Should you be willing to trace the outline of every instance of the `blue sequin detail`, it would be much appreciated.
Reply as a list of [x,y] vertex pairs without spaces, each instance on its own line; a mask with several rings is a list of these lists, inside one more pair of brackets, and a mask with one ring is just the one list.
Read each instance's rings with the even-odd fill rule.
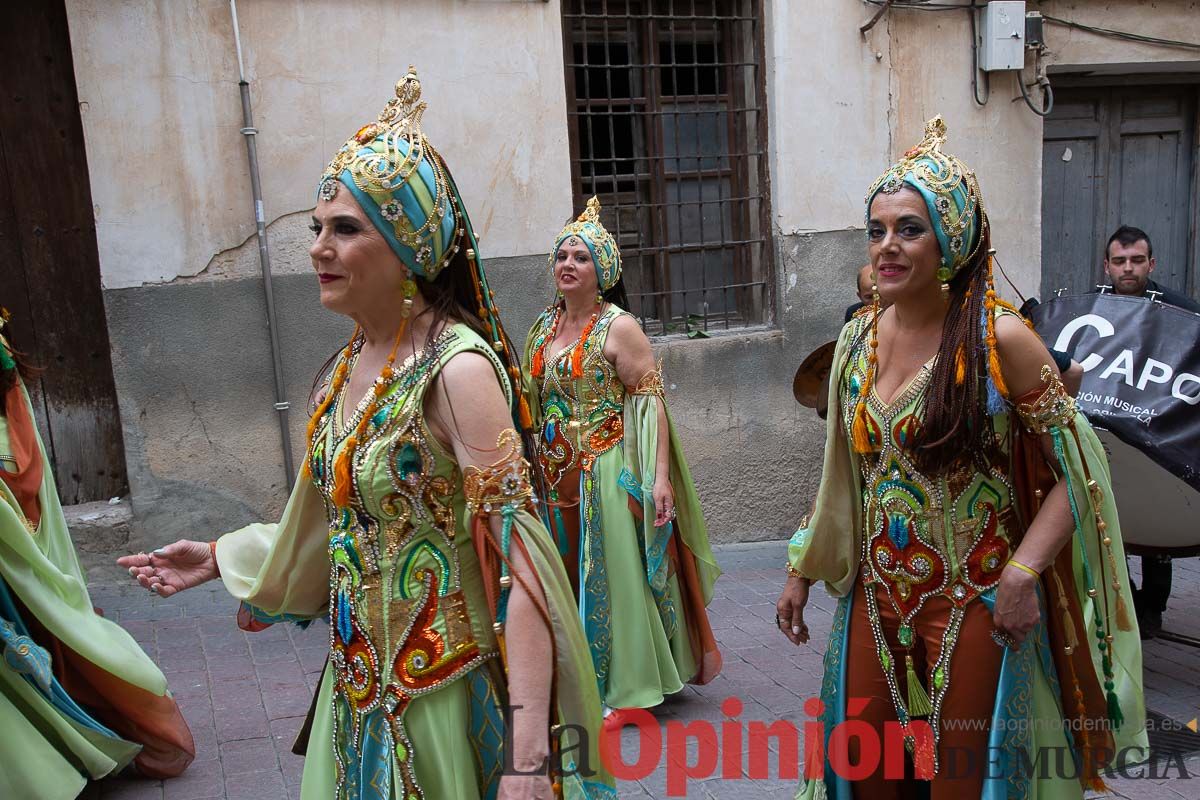
[[909,540],[909,528],[908,521],[903,515],[891,515],[889,518],[888,536],[898,548],[902,550],[907,547]]
[[348,597],[344,591],[339,591],[337,599],[338,604],[337,625],[337,633],[343,644],[349,644],[352,635],[351,620],[352,613]]

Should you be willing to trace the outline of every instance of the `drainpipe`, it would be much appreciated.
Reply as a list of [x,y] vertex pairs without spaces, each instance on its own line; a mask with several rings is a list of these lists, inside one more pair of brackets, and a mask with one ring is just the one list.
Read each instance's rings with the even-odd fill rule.
[[239,72],[239,86],[243,116],[243,126],[240,131],[245,137],[254,206],[259,256],[265,294],[266,308],[275,385],[275,397],[274,408],[278,414],[287,489],[292,489],[295,470],[294,466],[289,427],[289,403],[286,399],[286,394],[275,305],[274,301],[268,244],[256,145],[257,130],[253,125],[249,85],[245,77],[236,6],[236,0],[230,0],[230,5]]

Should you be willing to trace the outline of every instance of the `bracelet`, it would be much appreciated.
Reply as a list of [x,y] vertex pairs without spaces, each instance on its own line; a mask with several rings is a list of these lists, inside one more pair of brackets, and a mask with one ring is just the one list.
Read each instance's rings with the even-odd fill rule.
[[1036,578],[1040,578],[1041,576],[1039,572],[1015,559],[1010,559],[1007,563],[1008,566],[1014,566]]
[[213,540],[209,542],[210,552],[214,563],[214,567],[216,570],[217,576],[220,577],[220,571],[217,559],[217,540]]
[[789,578],[794,577],[805,579],[805,576],[799,571],[793,567],[789,560],[785,565],[786,567],[787,575]]

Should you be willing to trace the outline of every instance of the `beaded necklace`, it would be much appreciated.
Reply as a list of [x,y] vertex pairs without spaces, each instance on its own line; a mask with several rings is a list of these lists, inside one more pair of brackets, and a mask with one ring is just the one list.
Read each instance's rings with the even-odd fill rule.
[[[534,377],[541,378],[545,373],[545,348],[554,341],[560,323],[565,315],[563,307],[557,306],[548,329],[544,329],[537,342],[536,348],[531,359],[531,371]],[[578,340],[572,350],[570,359],[572,379],[582,377],[582,364],[584,352],[584,345],[597,322],[603,307],[603,302],[592,315],[589,321],[583,329]]]
[[[411,296],[406,296],[402,320],[392,347],[381,373],[373,383],[369,399],[354,429],[335,459],[333,471],[334,480],[331,498],[338,508],[345,508],[350,505],[351,485],[351,466],[359,443],[377,409],[380,399],[386,392],[394,377],[393,367],[400,343],[407,330],[411,307]],[[333,405],[346,383],[349,375],[349,364],[354,345],[361,334],[361,329],[357,324],[353,334],[343,351],[328,391],[310,419],[307,432],[308,442],[308,454],[305,460],[306,476],[311,477],[311,466],[314,437],[319,421]]]

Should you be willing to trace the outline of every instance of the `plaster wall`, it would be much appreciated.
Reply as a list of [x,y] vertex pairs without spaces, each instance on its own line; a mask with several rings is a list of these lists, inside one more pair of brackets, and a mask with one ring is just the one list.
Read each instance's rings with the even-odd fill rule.
[[[363,124],[373,120],[411,64],[418,66],[428,107],[423,128],[452,168],[483,240],[484,256],[519,255],[543,251],[548,230],[558,229],[571,210],[559,3],[504,0],[426,0],[293,3],[285,0],[256,0],[238,5],[244,66],[253,104],[266,220],[274,221],[312,208],[317,178],[336,149]],[[230,262],[229,251],[254,236],[254,216],[243,136],[236,50],[229,3],[222,0],[68,0],[67,5],[95,209],[103,285],[111,290],[199,275],[213,267],[223,277],[257,272],[257,263]],[[285,246],[272,263],[277,275],[308,270],[308,258]]]
[[[237,69],[227,2],[68,0],[101,247],[101,262],[135,513],[134,540],[149,546],[183,535],[206,536],[279,513],[285,498],[282,463],[236,83]],[[785,537],[809,508],[820,474],[825,425],[791,398],[791,377],[807,352],[836,336],[865,252],[862,201],[868,186],[897,155],[920,139],[925,119],[941,112],[951,129],[948,148],[976,168],[991,215],[1001,262],[1022,292],[1036,293],[1040,274],[1041,121],[1020,103],[1013,74],[993,75],[986,106],[971,99],[970,28],[966,13],[922,13],[893,8],[866,37],[858,32],[877,7],[843,0],[764,2],[775,274],[772,325],[695,340],[668,338],[654,342],[664,364],[672,412],[698,485],[714,542]],[[484,238],[482,250],[512,337],[518,342],[550,297],[543,250],[571,211],[559,5],[511,0],[418,0],[406,3],[291,3],[257,0],[239,6],[247,72],[254,100],[288,396],[293,450],[299,455],[310,380],[323,360],[346,340],[351,324],[321,309],[309,268],[307,218],[315,178],[341,141],[376,113],[409,63],[419,65],[429,106],[425,129],[450,163]],[[1047,25],[1048,65],[1063,72],[1098,64],[1125,71],[1187,71],[1193,54],[1118,42]],[[1045,13],[1170,37],[1200,40],[1197,2],[1031,3]],[[439,24],[409,25],[437,11]]]

